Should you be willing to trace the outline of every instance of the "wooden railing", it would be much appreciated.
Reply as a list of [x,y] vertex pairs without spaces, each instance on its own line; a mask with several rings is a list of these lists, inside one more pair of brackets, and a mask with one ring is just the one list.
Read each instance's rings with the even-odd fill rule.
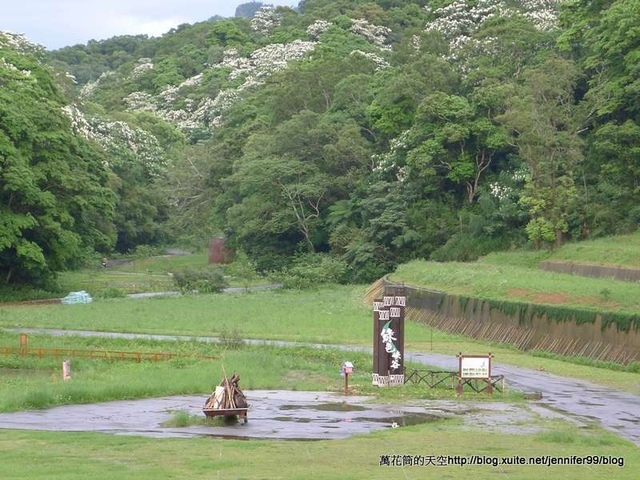
[[[31,347],[0,347],[0,354],[5,355],[16,355],[25,357],[52,358],[83,358],[109,360],[130,360],[140,362],[144,360],[149,361],[164,361],[182,357],[189,357],[190,355],[162,352],[150,352],[128,351],[106,350],[53,348]],[[192,355],[196,358],[213,359],[219,358],[217,356],[201,355]]]

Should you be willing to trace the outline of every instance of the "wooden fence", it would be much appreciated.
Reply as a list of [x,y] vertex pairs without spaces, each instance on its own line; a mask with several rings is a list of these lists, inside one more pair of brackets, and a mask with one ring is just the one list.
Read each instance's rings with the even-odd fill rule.
[[[0,347],[0,354],[5,355],[14,355],[26,357],[49,358],[82,358],[108,360],[129,360],[139,362],[144,360],[157,362],[170,360],[176,358],[188,357],[190,355],[179,354],[164,352],[149,352],[129,351],[82,349],[50,348],[34,347],[6,347]],[[198,355],[192,355],[196,358],[215,359],[220,358],[216,356]]]

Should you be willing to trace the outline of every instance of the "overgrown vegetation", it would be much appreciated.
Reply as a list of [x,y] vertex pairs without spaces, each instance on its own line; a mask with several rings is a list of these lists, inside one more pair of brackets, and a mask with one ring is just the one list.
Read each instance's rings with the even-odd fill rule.
[[179,291],[184,294],[195,293],[218,293],[228,286],[228,284],[221,269],[216,267],[205,269],[185,269],[179,270],[173,273],[173,281]]

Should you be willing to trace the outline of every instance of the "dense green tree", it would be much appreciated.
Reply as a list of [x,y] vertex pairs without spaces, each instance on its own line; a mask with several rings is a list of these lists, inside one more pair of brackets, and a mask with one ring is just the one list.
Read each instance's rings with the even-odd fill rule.
[[508,148],[508,138],[503,129],[484,115],[484,111],[478,109],[463,97],[441,93],[436,93],[427,97],[420,106],[415,125],[407,135],[406,164],[410,171],[420,173],[430,170],[442,172],[448,181],[464,186],[467,202],[472,203],[476,199],[481,178],[491,167],[494,156]]
[[249,2],[240,4],[236,7],[235,14],[236,17],[241,17],[249,19],[253,17],[257,11],[261,9],[264,4],[262,2],[254,1]]
[[575,101],[574,90],[579,72],[572,62],[554,56],[538,68],[531,69],[523,74],[525,81],[518,95],[511,98],[508,110],[501,118],[513,133],[513,140],[520,154],[527,163],[528,175],[522,200],[529,208],[531,218],[527,226],[527,233],[537,246],[542,242],[558,245],[563,244],[563,236],[568,230],[569,215],[578,198],[575,179],[576,167],[583,159],[583,143],[578,133],[584,125]]
[[65,103],[48,70],[33,56],[3,48],[0,41],[1,62],[0,70],[0,281],[5,284],[27,283],[34,284],[46,282],[57,272],[77,265],[96,249],[109,249],[115,238],[112,224],[115,202],[113,192],[107,187],[108,171],[103,167],[105,158],[98,148],[72,133],[70,119],[63,110]]
[[637,152],[640,147],[639,127],[640,123],[640,72],[638,65],[640,46],[640,31],[637,26],[640,21],[640,3],[636,0],[606,1],[593,2],[578,1],[563,5],[560,18],[563,29],[559,41],[561,47],[573,54],[577,62],[584,70],[586,75],[581,89],[586,111],[589,115],[589,130],[585,130],[585,139],[590,149],[582,170],[584,207],[579,212],[576,220],[579,236],[625,233],[636,229],[639,219],[637,205],[640,200],[635,173],[639,166]]

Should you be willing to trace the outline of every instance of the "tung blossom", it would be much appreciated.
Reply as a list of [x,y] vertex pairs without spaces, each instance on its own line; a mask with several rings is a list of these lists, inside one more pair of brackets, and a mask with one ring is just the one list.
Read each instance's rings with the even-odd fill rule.
[[164,150],[154,135],[140,128],[134,128],[122,121],[110,122],[95,118],[87,119],[76,105],[67,105],[61,109],[70,118],[72,130],[75,134],[97,142],[109,155],[109,160],[104,164],[111,169],[116,165],[131,162],[139,162],[149,176],[156,177],[164,174],[168,165]]
[[142,58],[138,60],[138,64],[134,68],[131,74],[131,79],[135,79],[139,77],[146,72],[154,69],[154,66],[152,60],[148,58]]
[[11,63],[7,62],[5,58],[4,57],[0,57],[0,68],[4,68],[20,74],[21,75],[25,77],[30,77],[31,75],[31,71],[27,70],[21,70]]
[[467,55],[492,55],[494,48],[492,43],[476,39],[474,34],[491,18],[500,17],[521,16],[528,19],[538,30],[549,30],[555,27],[558,15],[558,6],[561,0],[516,0],[507,3],[503,0],[479,0],[473,3],[466,0],[455,0],[442,8],[434,9],[424,7],[425,11],[434,19],[425,25],[425,31],[435,31],[441,33],[443,37],[449,40],[449,54],[443,58],[450,61],[462,61],[459,66],[463,73],[467,73],[467,67],[464,63],[464,50],[468,50]]
[[390,65],[385,59],[374,53],[364,52],[360,50],[355,50],[349,53],[352,55],[360,55],[373,61],[376,65],[376,70],[380,70],[389,67]]
[[21,53],[38,54],[45,52],[45,47],[42,45],[33,43],[28,40],[25,35],[7,31],[0,31],[0,47],[6,47],[17,51]]
[[351,29],[352,33],[362,36],[370,42],[385,50],[390,50],[391,48],[387,43],[391,30],[387,27],[370,24],[366,19],[354,19],[352,22]]
[[307,27],[306,31],[310,38],[314,40],[318,40],[321,34],[328,30],[332,23],[324,20],[317,20],[311,24]]
[[258,10],[250,22],[251,29],[256,32],[258,32],[266,36],[270,34],[273,29],[281,25],[282,15],[278,14],[272,6],[265,5]]
[[96,81],[91,82],[87,82],[82,88],[80,92],[80,98],[85,99],[91,96],[93,93],[99,86],[102,80],[115,74],[116,73],[112,71],[108,71],[101,74]]

